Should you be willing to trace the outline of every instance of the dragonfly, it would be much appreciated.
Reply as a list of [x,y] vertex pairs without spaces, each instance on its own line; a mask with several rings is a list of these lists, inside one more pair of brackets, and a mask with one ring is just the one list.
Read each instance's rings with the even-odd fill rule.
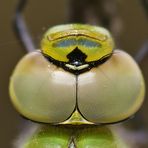
[[108,30],[102,27],[83,24],[67,24],[50,27],[45,33],[41,41],[41,49],[33,51],[24,56],[18,63],[15,68],[10,79],[9,91],[12,103],[17,111],[24,117],[28,119],[41,124],[41,126],[32,134],[26,140],[21,147],[26,148],[99,148],[97,147],[106,148],[120,148],[129,147],[116,134],[108,125],[123,121],[129,118],[137,112],[143,103],[145,92],[145,86],[143,77],[140,69],[132,57],[124,51],[115,49],[115,44],[113,38]]

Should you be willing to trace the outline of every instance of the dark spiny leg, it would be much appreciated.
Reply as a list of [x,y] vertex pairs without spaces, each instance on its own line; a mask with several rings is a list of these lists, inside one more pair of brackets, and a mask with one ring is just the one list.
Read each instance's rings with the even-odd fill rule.
[[28,52],[34,51],[35,50],[35,46],[32,40],[30,33],[29,33],[25,22],[23,18],[22,14],[21,14],[24,9],[25,6],[27,2],[27,0],[19,0],[18,4],[17,5],[14,18],[13,23],[14,28],[16,35],[19,40],[21,40],[22,45],[23,45]]

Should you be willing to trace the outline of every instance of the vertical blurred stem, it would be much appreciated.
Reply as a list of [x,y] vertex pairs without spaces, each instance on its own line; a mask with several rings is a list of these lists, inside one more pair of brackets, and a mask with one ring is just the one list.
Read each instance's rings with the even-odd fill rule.
[[26,51],[29,52],[33,51],[35,50],[35,46],[32,40],[31,35],[28,30],[27,26],[24,19],[22,15],[22,13],[27,3],[27,0],[19,0],[17,5],[16,7],[15,14],[13,22],[13,28],[17,38],[20,40],[21,40],[22,45],[24,46]]
[[[142,63],[143,60],[146,59],[147,55],[148,57],[148,41],[146,41],[139,50],[135,57],[136,60],[139,64]],[[140,0],[143,7],[148,18],[148,0]]]
[[136,62],[140,64],[145,58],[146,60],[146,58],[148,55],[148,41],[146,41],[142,46],[138,52],[135,57],[135,60],[138,61]]
[[148,17],[148,0],[141,0],[142,5],[145,10],[145,11]]

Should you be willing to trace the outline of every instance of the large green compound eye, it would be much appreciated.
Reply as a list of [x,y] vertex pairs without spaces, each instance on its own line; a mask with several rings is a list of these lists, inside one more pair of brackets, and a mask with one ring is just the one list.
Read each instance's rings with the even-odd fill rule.
[[124,52],[119,50],[115,50],[111,58],[101,65],[96,68],[94,68],[89,71],[78,76],[78,90],[77,94],[78,102],[78,107],[83,117],[89,121],[95,123],[111,123],[121,121],[128,118],[134,114],[140,107],[143,101],[145,92],[145,87],[143,78],[140,70],[137,65],[134,61],[128,54]]
[[58,123],[66,120],[72,113],[75,107],[76,102],[75,97],[76,99],[76,91],[75,89],[76,85],[75,80],[75,76],[70,74],[71,73],[66,72],[62,69],[57,67],[51,63],[50,63],[44,58],[40,52],[32,52],[24,57],[18,64],[16,67],[14,72],[11,78],[10,85],[10,93],[12,102],[19,113],[20,113],[27,118],[35,121],[49,123]]

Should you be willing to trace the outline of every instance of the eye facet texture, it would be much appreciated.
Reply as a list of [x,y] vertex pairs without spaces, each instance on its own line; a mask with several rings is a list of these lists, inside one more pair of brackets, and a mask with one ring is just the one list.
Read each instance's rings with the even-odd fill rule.
[[111,58],[103,64],[97,67],[92,69],[89,71],[78,76],[78,97],[77,95],[78,101],[78,107],[82,115],[89,121],[96,123],[110,123],[120,121],[126,119],[132,115],[138,110],[141,105],[143,101],[145,88],[143,78],[140,70],[137,65],[131,57],[126,53],[117,49],[113,54]]
[[25,56],[18,64],[11,78],[10,85],[10,91],[11,99],[14,105],[19,112],[24,116],[32,120],[42,122],[51,123],[55,123],[65,121],[72,113],[75,107],[76,101],[76,80],[75,76],[54,65],[50,63],[44,58],[40,52],[34,52]]

